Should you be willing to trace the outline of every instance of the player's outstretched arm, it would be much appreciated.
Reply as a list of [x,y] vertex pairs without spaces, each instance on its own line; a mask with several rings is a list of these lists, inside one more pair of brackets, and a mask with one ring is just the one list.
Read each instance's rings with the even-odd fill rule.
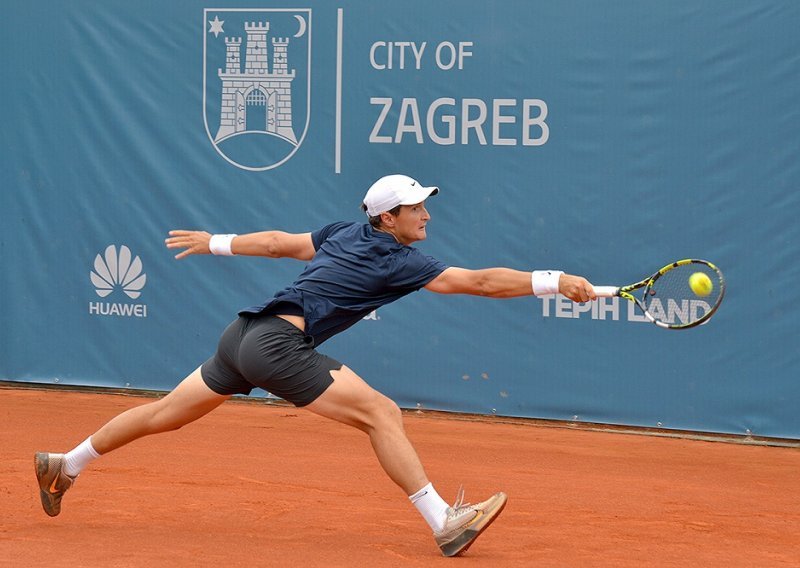
[[[294,258],[300,260],[309,260],[313,258],[315,251],[310,233],[293,234],[280,231],[268,231],[238,235],[212,235],[206,231],[172,230],[165,242],[168,249],[184,249],[175,256],[176,260],[195,254],[211,254],[214,247],[213,254],[227,254],[270,257],[275,258]],[[212,238],[223,241],[225,248],[225,252],[220,252],[219,245],[212,242]]]
[[[485,296],[495,298],[510,298],[534,294],[532,279],[532,273],[505,268],[494,268],[475,270],[454,267],[450,267],[424,287],[429,291],[444,294],[464,294]],[[558,279],[558,292],[577,303],[597,299],[592,286],[584,277],[561,273]]]

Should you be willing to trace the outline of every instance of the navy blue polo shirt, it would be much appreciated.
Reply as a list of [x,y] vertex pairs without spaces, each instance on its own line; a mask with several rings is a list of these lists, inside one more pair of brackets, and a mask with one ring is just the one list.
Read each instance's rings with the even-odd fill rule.
[[266,303],[240,311],[240,315],[264,313],[295,315],[303,315],[306,323],[306,334],[312,336],[317,345],[350,327],[372,311],[423,287],[448,268],[444,263],[422,253],[415,248],[398,243],[391,234],[375,230],[371,225],[352,222],[339,222],[325,226],[311,234],[316,253],[304,271],[292,285],[278,293]]

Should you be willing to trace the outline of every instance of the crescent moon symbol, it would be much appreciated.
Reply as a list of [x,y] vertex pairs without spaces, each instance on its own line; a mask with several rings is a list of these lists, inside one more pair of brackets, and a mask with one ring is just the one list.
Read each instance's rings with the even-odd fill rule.
[[296,38],[303,36],[305,34],[307,27],[305,19],[301,16],[296,14],[294,16],[297,20],[299,24],[299,31],[293,36]]

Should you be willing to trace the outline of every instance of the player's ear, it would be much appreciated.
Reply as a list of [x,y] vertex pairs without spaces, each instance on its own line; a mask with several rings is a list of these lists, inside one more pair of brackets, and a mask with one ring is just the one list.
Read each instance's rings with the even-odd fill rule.
[[380,214],[382,226],[394,227],[395,223],[395,216],[388,212],[384,212]]

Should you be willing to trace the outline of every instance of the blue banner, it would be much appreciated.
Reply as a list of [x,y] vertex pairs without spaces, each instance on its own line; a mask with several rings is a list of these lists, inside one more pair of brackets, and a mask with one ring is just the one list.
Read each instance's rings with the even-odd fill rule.
[[375,178],[402,172],[442,189],[429,203],[428,239],[418,247],[453,267],[561,268],[604,285],[630,283],[678,258],[703,257],[720,265],[729,283],[725,302],[709,324],[683,333],[657,329],[621,299],[578,305],[559,297],[494,300],[419,292],[382,309],[321,347],[404,407],[794,438],[800,438],[797,261],[800,256],[800,136],[800,3],[774,0],[691,2],[489,1],[467,6],[462,2],[307,2],[297,8],[280,3],[108,2],[33,0],[8,6],[0,43],[6,78],[0,94],[2,129],[0,380],[169,390],[213,352],[221,332],[241,307],[259,303],[287,285],[304,267],[291,259],[192,257],[177,262],[162,242],[171,228],[243,233],[268,229],[305,233],[335,220],[362,220],[361,197]]

